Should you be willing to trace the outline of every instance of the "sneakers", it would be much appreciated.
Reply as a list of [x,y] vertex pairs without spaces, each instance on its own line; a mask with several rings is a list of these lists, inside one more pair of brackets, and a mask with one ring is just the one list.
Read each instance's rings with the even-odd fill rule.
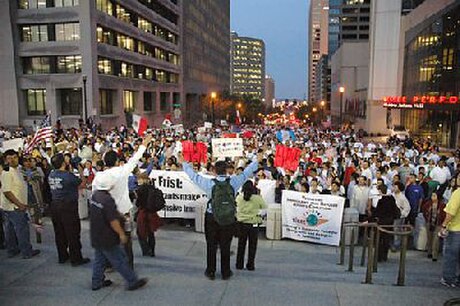
[[112,285],[112,281],[107,279],[105,279],[102,284],[101,286],[96,287],[92,287],[92,290],[95,291],[102,289],[100,288],[108,287]]
[[455,288],[458,286],[454,283],[450,283],[446,281],[446,280],[442,278],[440,282],[443,286],[445,286],[449,288]]
[[205,271],[204,275],[210,280],[214,280],[215,278],[215,272],[211,272]]
[[90,262],[90,259],[88,258],[82,258],[81,260],[77,262],[73,262],[71,265],[73,266],[71,267],[76,267],[86,264]]
[[147,278],[143,278],[141,279],[140,279],[135,283],[127,288],[127,290],[132,291],[136,290],[146,285],[148,281],[148,279]]
[[32,250],[31,255],[25,256],[23,256],[23,259],[29,259],[36,256],[40,254],[42,252],[39,250]]

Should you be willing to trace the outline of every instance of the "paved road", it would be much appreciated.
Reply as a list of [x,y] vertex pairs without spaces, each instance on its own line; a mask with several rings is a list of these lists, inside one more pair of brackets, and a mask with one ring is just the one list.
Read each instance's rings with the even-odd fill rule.
[[[283,240],[279,241],[260,240],[256,263],[256,271],[235,271],[235,276],[229,281],[220,280],[210,281],[204,277],[205,247],[204,235],[187,229],[168,226],[161,229],[157,235],[157,258],[141,258],[138,243],[134,241],[135,269],[139,274],[150,278],[149,284],[143,289],[133,292],[125,292],[122,280],[116,272],[108,276],[114,281],[114,286],[95,292],[90,290],[91,265],[75,268],[69,265],[58,265],[51,225],[47,225],[44,242],[40,247],[43,253],[35,258],[26,261],[19,258],[7,259],[5,251],[0,251],[0,305],[176,305],[381,305],[442,305],[446,300],[460,296],[460,289],[447,289],[438,284],[441,262],[435,263],[427,260],[422,252],[410,252],[408,256],[407,287],[393,287],[397,273],[397,254],[393,254],[388,264],[380,266],[379,273],[374,275],[374,285],[361,285],[365,270],[359,266],[354,273],[345,272],[345,267],[336,265],[337,252],[335,248]],[[83,222],[82,237],[85,255],[93,255],[89,245],[88,222]],[[237,249],[234,240],[232,249]],[[232,255],[232,268],[235,259]]]

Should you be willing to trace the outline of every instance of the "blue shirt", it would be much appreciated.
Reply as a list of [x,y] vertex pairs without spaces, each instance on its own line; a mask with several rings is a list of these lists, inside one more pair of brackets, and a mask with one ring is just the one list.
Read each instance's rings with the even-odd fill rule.
[[[128,178],[128,188],[130,192],[137,190],[138,186],[138,183],[137,176],[133,174],[131,174]],[[154,167],[154,165],[153,160],[148,166],[146,169],[145,173],[149,176]]]
[[424,192],[422,186],[421,186],[417,184],[411,184],[406,187],[406,189],[405,194],[410,204],[412,210],[417,209],[419,206],[421,200],[423,200],[424,196]]
[[67,202],[72,201],[78,201],[79,194],[78,192],[78,188],[81,183],[82,182],[80,178],[69,172],[58,170],[53,170],[50,174],[48,179],[51,191],[52,199],[54,201],[63,201]]
[[[184,172],[189,176],[191,180],[203,190],[207,195],[208,199],[211,199],[212,195],[212,190],[215,183],[213,179],[204,177],[194,171],[192,167],[187,163],[183,162],[183,168]],[[254,172],[258,169],[258,161],[253,161],[242,173],[236,176],[230,176],[230,184],[235,192],[240,189],[247,180],[252,177]],[[225,175],[220,175],[215,178],[219,181],[224,181],[229,177]],[[212,209],[210,205],[208,205],[207,210],[208,213],[212,213]]]

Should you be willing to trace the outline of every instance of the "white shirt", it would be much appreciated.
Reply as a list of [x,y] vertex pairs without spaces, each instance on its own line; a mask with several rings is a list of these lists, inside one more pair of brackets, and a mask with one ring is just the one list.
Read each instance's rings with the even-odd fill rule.
[[395,199],[397,205],[401,212],[401,214],[400,218],[405,218],[409,215],[411,208],[408,200],[405,195],[401,192],[397,194],[395,192],[393,195]]
[[351,208],[355,208],[358,210],[359,214],[363,215],[366,214],[366,211],[369,198],[369,187],[365,186],[356,185],[354,188],[353,195],[350,202],[350,206]]
[[439,182],[440,185],[444,184],[448,180],[450,179],[450,170],[446,167],[441,168],[438,166],[436,166],[430,173],[430,177],[435,181]]
[[113,185],[109,192],[112,197],[115,201],[118,210],[123,214],[128,213],[132,207],[131,201],[129,197],[128,183],[128,179],[130,175],[136,166],[138,162],[142,157],[146,149],[145,145],[141,145],[136,153],[123,166],[115,167],[97,173],[93,182],[92,186],[93,191],[98,189],[98,182],[100,179],[105,180],[109,180]]

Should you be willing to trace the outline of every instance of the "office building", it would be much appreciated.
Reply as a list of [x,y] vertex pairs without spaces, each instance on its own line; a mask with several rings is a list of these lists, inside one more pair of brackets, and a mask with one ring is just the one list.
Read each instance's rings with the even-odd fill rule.
[[271,76],[267,75],[266,74],[265,81],[265,93],[264,104],[268,107],[270,107],[274,105],[276,96],[275,95],[275,81]]
[[261,100],[265,97],[265,45],[263,40],[249,37],[242,37],[233,31],[231,34],[231,90],[232,94],[242,96],[246,95]]
[[65,127],[75,126],[80,118],[90,117],[105,128],[130,122],[130,115],[134,113],[146,116],[151,126],[159,126],[166,115],[172,112],[174,105],[182,107],[181,31],[181,1],[173,0],[57,0],[51,1],[21,0],[15,1],[1,0],[2,8],[0,15],[4,28],[1,35],[0,62],[4,70],[0,84],[0,92],[3,110],[0,120],[3,124],[31,126],[34,120],[41,120],[50,110],[53,123],[59,118]]
[[308,31],[309,41],[308,66],[308,98],[311,102],[315,102],[315,96],[317,84],[316,83],[316,67],[322,55],[328,54],[328,27],[329,23],[328,18],[328,12],[329,8],[327,0],[313,0],[310,2],[309,13],[309,27]]
[[185,122],[195,122],[202,119],[202,113],[209,110],[206,104],[209,100],[211,92],[216,92],[219,96],[224,92],[228,92],[230,88],[230,0],[182,0],[183,12],[183,37],[182,41],[183,47],[183,78],[185,102],[187,111],[184,115]]

